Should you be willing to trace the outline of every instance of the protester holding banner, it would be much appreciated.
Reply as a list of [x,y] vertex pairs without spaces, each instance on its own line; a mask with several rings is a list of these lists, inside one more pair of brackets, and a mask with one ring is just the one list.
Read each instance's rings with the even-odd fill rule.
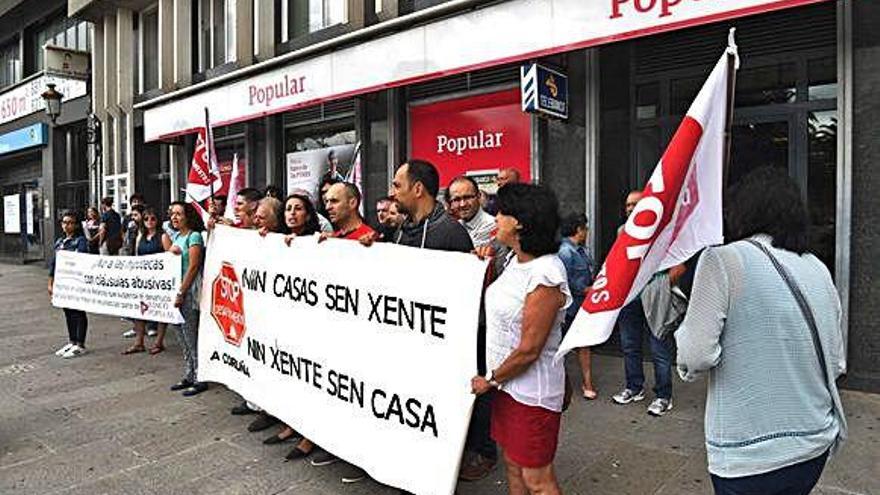
[[258,230],[261,236],[264,236],[271,232],[279,233],[283,231],[284,221],[284,213],[281,201],[271,196],[267,196],[258,202],[258,205],[254,215],[254,225]]
[[285,242],[290,245],[291,240],[297,236],[306,236],[313,235],[321,230],[316,209],[309,197],[306,194],[294,193],[288,196],[285,200],[284,207],[284,222],[286,230]]
[[500,189],[498,197],[497,239],[512,249],[506,269],[486,291],[487,345],[490,370],[488,378],[478,375],[472,379],[473,391],[481,395],[498,388],[492,409],[492,437],[501,445],[505,460],[510,493],[561,493],[552,466],[556,450],[565,395],[565,372],[563,363],[553,359],[561,340],[561,331],[566,309],[572,302],[565,267],[556,254],[559,246],[556,235],[559,224],[558,205],[554,193],[543,187],[524,184],[511,184]]
[[[139,227],[139,231],[134,242],[134,255],[143,256],[165,252],[162,240],[163,234],[160,227],[155,209],[149,207],[143,210],[142,222]],[[134,320],[134,326],[136,342],[121,353],[124,355],[145,352],[144,338],[147,324],[146,320]],[[164,339],[168,324],[160,322],[157,326],[157,339],[149,351],[152,356],[164,352]]]
[[705,430],[709,469],[716,494],[751,493],[809,493],[818,481],[830,452],[834,452],[846,437],[847,426],[835,380],[846,371],[846,362],[841,325],[841,304],[829,270],[818,258],[808,252],[810,219],[797,186],[784,170],[760,167],[743,179],[730,197],[726,211],[731,245],[707,249],[699,260],[689,307],[684,321],[676,334],[679,374],[687,381],[709,372]]
[[[419,248],[471,253],[474,249],[473,243],[465,228],[455,219],[446,212],[444,207],[436,200],[439,189],[439,175],[434,164],[421,160],[411,160],[398,167],[392,182],[392,195],[400,210],[407,218],[393,239],[397,244]],[[468,481],[484,478],[497,464],[497,448],[490,436],[491,394],[479,396],[475,402],[465,446],[465,452],[459,478]],[[482,343],[478,341],[476,362],[478,372]]]
[[[63,311],[65,316],[69,340],[67,344],[56,351],[56,355],[63,358],[74,358],[86,353],[85,342],[88,324],[86,312],[79,310],[64,308]],[[62,215],[61,226],[64,235],[55,242],[54,251],[57,252],[62,250],[88,253],[88,244],[83,234],[82,226],[75,212],[67,212]],[[53,290],[56,261],[54,257],[49,264],[48,292],[51,298]]]
[[172,391],[182,390],[184,396],[193,396],[207,390],[207,384],[196,380],[197,362],[197,335],[199,319],[199,297],[202,265],[204,256],[204,244],[201,233],[203,226],[199,215],[191,204],[180,201],[171,203],[171,225],[177,232],[170,251],[182,257],[182,280],[175,302],[175,307],[179,308],[185,321],[177,327],[179,340],[183,349],[185,363],[183,379],[171,387]]

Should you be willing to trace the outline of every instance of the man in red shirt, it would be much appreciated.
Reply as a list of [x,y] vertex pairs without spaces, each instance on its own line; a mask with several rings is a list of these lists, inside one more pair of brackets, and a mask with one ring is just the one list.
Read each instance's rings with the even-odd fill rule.
[[325,204],[329,218],[335,230],[331,237],[353,240],[359,240],[365,237],[375,235],[375,231],[365,223],[358,210],[361,200],[361,193],[353,183],[338,183],[331,186],[325,195]]

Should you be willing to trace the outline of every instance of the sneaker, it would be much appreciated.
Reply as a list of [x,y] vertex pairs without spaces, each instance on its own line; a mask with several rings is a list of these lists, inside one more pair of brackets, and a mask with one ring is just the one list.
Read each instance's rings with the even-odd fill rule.
[[74,344],[63,354],[62,353],[61,357],[67,359],[79,357],[87,352],[85,348],[78,345]]
[[232,415],[243,415],[256,414],[258,411],[251,409],[248,405],[246,401],[242,401],[241,403],[233,407],[232,407],[230,411]]
[[157,330],[153,329],[149,329],[148,331],[147,329],[146,335],[149,337],[154,337],[158,335],[158,334]]
[[339,458],[332,454],[322,449],[312,457],[310,462],[312,466],[320,467],[330,465],[335,463],[339,461]]
[[121,335],[125,338],[133,338],[137,335],[135,330],[134,329],[130,329],[126,331]]
[[55,355],[60,357],[64,355],[74,344],[72,343],[68,343],[65,345],[56,351],[55,350]]
[[345,462],[343,468],[343,474],[341,478],[342,483],[348,483],[346,484],[356,483],[366,479],[367,475],[365,471],[357,466],[347,462]]
[[623,405],[644,400],[645,398],[645,393],[644,388],[636,393],[630,389],[626,388],[621,392],[613,396],[612,399],[615,403]]
[[673,408],[673,404],[671,399],[655,398],[647,408],[647,413],[653,416],[658,417],[662,416]]

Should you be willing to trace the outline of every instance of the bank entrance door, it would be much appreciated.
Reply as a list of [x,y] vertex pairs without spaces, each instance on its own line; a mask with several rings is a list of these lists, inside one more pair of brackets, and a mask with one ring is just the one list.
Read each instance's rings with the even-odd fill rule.
[[23,261],[27,262],[43,260],[45,256],[43,242],[44,235],[43,212],[43,194],[38,182],[24,183],[22,189],[22,203],[23,207],[22,211],[23,215],[22,220]]

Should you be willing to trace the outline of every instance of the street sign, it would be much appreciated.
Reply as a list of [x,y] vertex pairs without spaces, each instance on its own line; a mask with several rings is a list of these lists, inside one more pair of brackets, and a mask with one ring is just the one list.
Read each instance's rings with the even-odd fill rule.
[[568,114],[568,77],[561,72],[553,70],[536,63],[532,63],[521,67],[521,99],[523,112],[543,114],[567,120]]
[[89,52],[78,51],[52,45],[44,45],[45,73],[70,78],[88,80],[90,76],[89,63]]

